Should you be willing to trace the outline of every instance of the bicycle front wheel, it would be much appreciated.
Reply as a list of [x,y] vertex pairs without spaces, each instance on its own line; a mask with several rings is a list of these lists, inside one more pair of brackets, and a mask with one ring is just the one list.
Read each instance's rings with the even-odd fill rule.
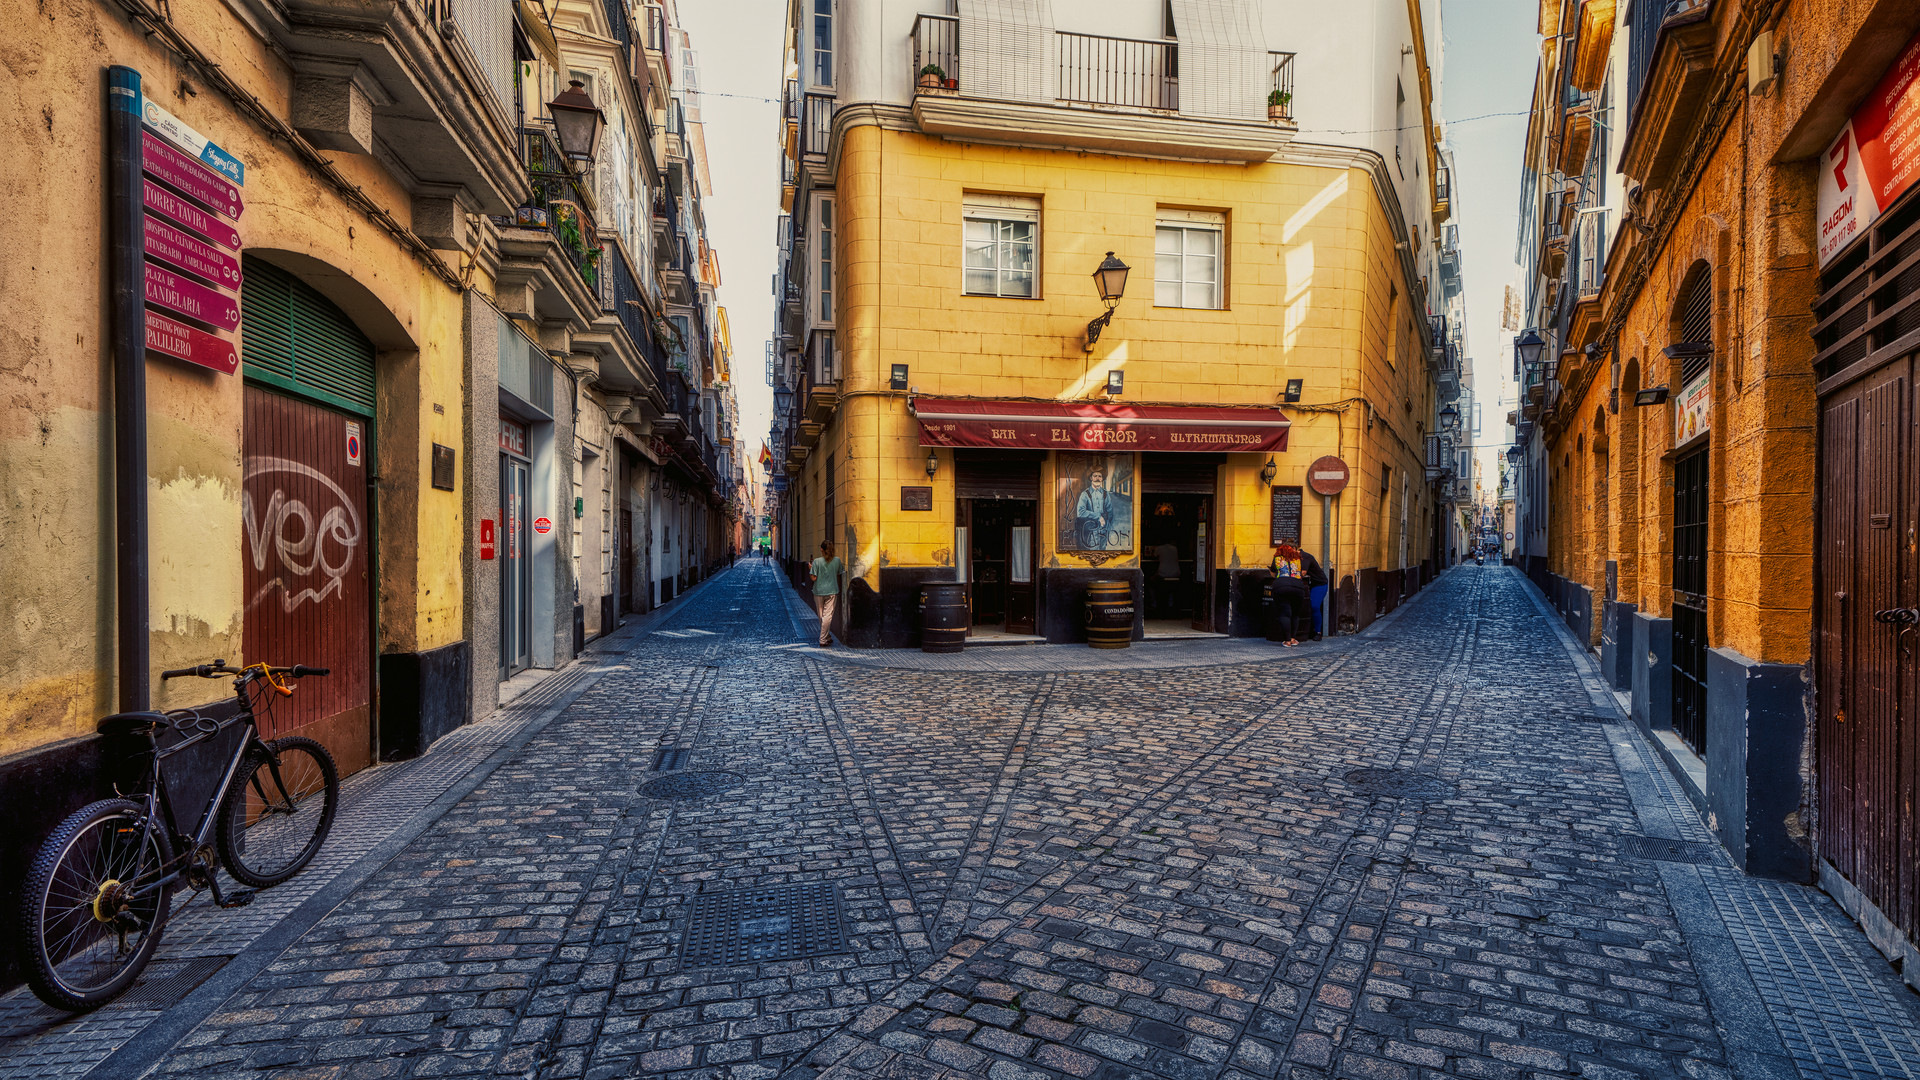
[[272,757],[260,756],[245,762],[218,811],[216,838],[225,868],[234,879],[252,887],[268,887],[287,881],[309,863],[324,842],[337,810],[339,790],[338,770],[328,751],[318,741],[294,735],[265,743]]
[[36,995],[50,1006],[80,1012],[108,1002],[129,987],[149,960],[162,935],[169,912],[168,888],[157,884],[173,853],[164,829],[148,822],[144,806],[131,800],[111,799],[92,803],[64,819],[43,842],[27,874],[22,891],[21,940],[26,978]]

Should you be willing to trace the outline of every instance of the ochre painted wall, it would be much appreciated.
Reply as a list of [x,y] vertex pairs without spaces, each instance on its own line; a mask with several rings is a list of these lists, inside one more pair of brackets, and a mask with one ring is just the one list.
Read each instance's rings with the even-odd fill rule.
[[[378,431],[384,502],[415,504],[428,496],[430,442],[462,447],[461,331],[458,295],[216,93],[103,4],[17,6],[0,53],[10,77],[0,83],[0,113],[10,120],[10,151],[0,169],[0,212],[17,224],[0,277],[11,314],[0,334],[0,712],[0,756],[93,731],[94,718],[115,708],[112,414],[105,275],[105,68],[118,62],[142,71],[147,95],[240,158],[246,166],[241,234],[248,251],[288,268],[337,302],[376,344],[382,397],[394,397],[396,379],[420,416],[412,431]],[[241,379],[157,358],[147,364],[152,669],[242,657]],[[443,513],[431,499],[417,517],[418,560],[379,583],[383,625],[399,610],[408,647],[426,648],[459,638],[459,494],[432,492],[448,505]],[[242,86],[284,117],[290,109],[291,71],[220,5],[188,4],[173,8],[174,20]],[[328,156],[366,194],[405,222],[410,204],[406,192],[372,159],[336,153]],[[162,708],[203,703],[226,693],[223,683],[156,681],[153,702]]]
[[[1251,166],[1115,158],[1040,149],[961,144],[868,126],[846,130],[837,164],[835,256],[841,405],[801,469],[789,497],[807,559],[820,539],[822,462],[833,454],[836,514],[850,568],[875,583],[879,566],[951,566],[955,519],[952,454],[943,450],[931,482],[906,394],[885,389],[891,364],[908,364],[910,384],[923,396],[1097,398],[1111,369],[1125,372],[1125,401],[1273,405],[1288,378],[1304,380],[1303,409],[1285,409],[1294,425],[1274,483],[1305,486],[1306,465],[1321,454],[1339,454],[1352,466],[1353,486],[1337,502],[1334,562],[1341,574],[1400,561],[1401,483],[1407,484],[1409,532],[1432,522],[1421,437],[1433,404],[1416,318],[1424,318],[1401,274],[1392,231],[1366,169],[1267,163]],[[961,204],[974,192],[1032,196],[1042,202],[1038,299],[969,296],[961,293]],[[1161,207],[1223,211],[1227,214],[1226,305],[1221,311],[1154,307],[1154,222]],[[1269,493],[1257,477],[1267,455],[1234,454],[1219,474],[1216,567],[1267,565]],[[1091,355],[1082,350],[1083,326],[1101,309],[1089,274],[1109,249],[1133,268],[1125,297]],[[1054,549],[1051,461],[1043,473],[1036,556],[1039,565],[1087,565]],[[932,484],[932,512],[900,511],[900,486]],[[1309,492],[1302,517],[1308,547],[1320,550],[1321,501]],[[1430,553],[1425,534],[1410,538],[1406,562],[1415,566]],[[1391,469],[1390,498],[1379,495],[1382,467]],[[1138,565],[1138,554],[1105,565]]]

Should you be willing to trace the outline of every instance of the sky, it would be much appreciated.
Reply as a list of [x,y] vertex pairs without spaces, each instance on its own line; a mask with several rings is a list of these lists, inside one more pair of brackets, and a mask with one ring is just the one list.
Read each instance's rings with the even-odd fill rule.
[[[735,349],[734,380],[742,415],[738,441],[750,467],[756,463],[771,417],[771,389],[764,380],[765,352],[773,320],[774,226],[778,212],[778,99],[782,84],[784,6],[781,0],[680,0],[678,13],[698,55],[702,93],[701,111],[713,189],[706,206],[710,242],[719,254],[722,276],[719,301],[727,310]],[[1447,138],[1455,150],[1454,220],[1460,227],[1467,322],[1467,349],[1483,414],[1480,452],[1483,478],[1497,477],[1494,455],[1505,451],[1504,398],[1512,398],[1510,337],[1499,325],[1505,286],[1519,282],[1513,260],[1520,165],[1539,41],[1535,32],[1537,7],[1528,0],[1442,0],[1443,59],[1439,100]]]
[[783,82],[784,4],[779,0],[679,0],[678,17],[696,52],[702,89],[701,114],[713,190],[704,206],[710,244],[718,254],[722,279],[717,301],[726,308],[734,347],[733,381],[742,416],[735,438],[747,466],[762,480],[766,475],[756,462],[771,421],[771,389],[765,381],[765,353],[773,325],[772,275],[775,269],[775,222],[779,212],[779,96]]
[[1468,356],[1472,362],[1475,394],[1482,406],[1482,428],[1478,440],[1483,483],[1490,491],[1498,481],[1495,457],[1508,446],[1504,417],[1513,396],[1511,334],[1499,328],[1505,286],[1520,283],[1514,260],[1521,163],[1539,47],[1536,5],[1523,0],[1442,0],[1442,31],[1445,48],[1440,95],[1446,136],[1454,152],[1453,219],[1460,227]]

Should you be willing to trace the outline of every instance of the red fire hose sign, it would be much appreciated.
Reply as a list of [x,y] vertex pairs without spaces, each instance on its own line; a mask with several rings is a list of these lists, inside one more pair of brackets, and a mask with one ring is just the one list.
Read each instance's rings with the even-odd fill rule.
[[482,519],[479,523],[479,559],[484,560],[493,560],[495,556],[495,521],[488,519]]

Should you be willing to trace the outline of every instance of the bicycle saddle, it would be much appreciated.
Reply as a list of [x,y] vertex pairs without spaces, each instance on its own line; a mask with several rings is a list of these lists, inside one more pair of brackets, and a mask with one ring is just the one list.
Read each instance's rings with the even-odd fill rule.
[[99,720],[96,725],[97,732],[103,735],[111,736],[152,734],[172,727],[170,718],[158,712],[133,712],[109,715]]

